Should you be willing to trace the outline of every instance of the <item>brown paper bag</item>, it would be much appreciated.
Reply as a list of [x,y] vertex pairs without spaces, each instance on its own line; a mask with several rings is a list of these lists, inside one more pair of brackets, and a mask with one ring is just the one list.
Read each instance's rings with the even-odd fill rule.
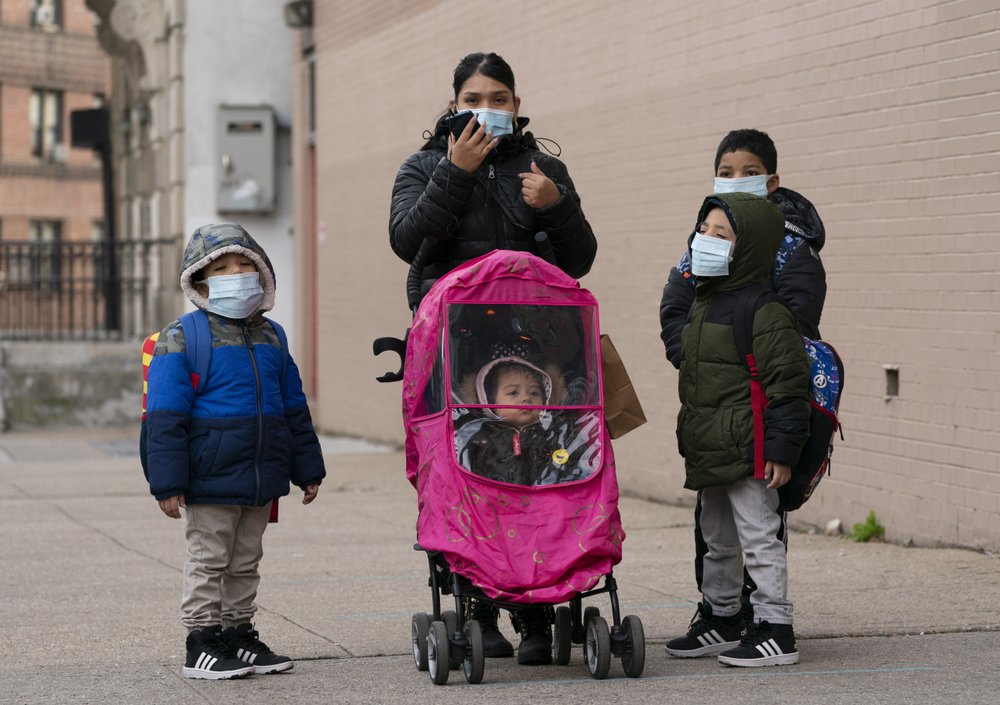
[[602,334],[600,338],[601,347],[605,418],[611,439],[617,439],[646,422],[646,418],[636,393],[621,358],[608,335]]

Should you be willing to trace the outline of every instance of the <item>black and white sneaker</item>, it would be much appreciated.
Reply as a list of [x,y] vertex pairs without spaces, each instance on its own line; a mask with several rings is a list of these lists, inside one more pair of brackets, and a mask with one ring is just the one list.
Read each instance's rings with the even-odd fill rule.
[[196,679],[228,679],[239,678],[251,675],[254,671],[253,667],[236,658],[234,653],[222,636],[221,625],[190,631],[186,643],[186,660],[182,672],[184,677]]
[[688,658],[720,653],[738,645],[745,632],[744,623],[739,613],[728,617],[715,616],[710,605],[702,600],[698,605],[686,636],[668,641],[665,646],[666,652],[673,657]]
[[247,623],[226,629],[223,633],[223,638],[234,652],[236,657],[252,667],[253,672],[259,675],[286,671],[293,668],[294,663],[289,657],[277,655],[265,644],[259,638],[259,633],[254,629],[252,624]]
[[792,624],[771,624],[766,621],[762,621],[751,629],[737,647],[719,654],[718,659],[721,664],[739,667],[759,667],[797,664],[799,660],[799,654],[797,650]]

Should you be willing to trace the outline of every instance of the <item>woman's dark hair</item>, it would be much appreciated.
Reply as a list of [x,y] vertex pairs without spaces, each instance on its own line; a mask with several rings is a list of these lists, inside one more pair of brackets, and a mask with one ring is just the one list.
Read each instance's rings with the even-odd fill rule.
[[501,83],[510,89],[512,94],[516,95],[514,74],[508,63],[499,55],[495,53],[476,52],[465,56],[454,70],[453,86],[455,98],[457,99],[461,88],[469,78],[477,74],[481,74]]
[[755,129],[743,129],[732,131],[724,137],[718,147],[715,162],[715,171],[718,172],[719,164],[723,155],[737,151],[747,151],[760,158],[768,174],[775,174],[777,170],[777,152],[773,141],[766,133]]
[[[510,66],[499,54],[491,53],[476,52],[465,56],[454,69],[453,78],[454,97],[457,99],[462,87],[468,79],[477,74],[481,74],[499,82],[511,90],[512,95],[516,95],[514,74]],[[438,120],[432,133],[428,131],[424,133],[427,140],[420,151],[433,148],[438,137],[448,133],[447,127],[443,121],[448,114],[447,110]]]

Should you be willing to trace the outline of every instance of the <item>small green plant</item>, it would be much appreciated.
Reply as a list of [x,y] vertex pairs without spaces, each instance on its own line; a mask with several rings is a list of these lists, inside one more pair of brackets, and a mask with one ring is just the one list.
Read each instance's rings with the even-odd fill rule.
[[854,541],[859,542],[867,542],[873,539],[881,539],[884,535],[885,529],[877,520],[874,512],[872,509],[864,523],[857,523],[853,524],[852,531],[850,538]]

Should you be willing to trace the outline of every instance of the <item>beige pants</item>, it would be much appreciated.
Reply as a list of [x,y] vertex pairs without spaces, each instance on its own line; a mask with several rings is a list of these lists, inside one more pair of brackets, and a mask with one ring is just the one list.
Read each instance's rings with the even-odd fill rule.
[[270,503],[262,507],[231,505],[193,504],[186,507],[187,560],[184,567],[183,591],[181,608],[182,624],[189,630],[221,624],[224,628],[251,621],[256,611],[254,603],[259,582],[258,566],[263,554],[262,538],[270,516]]

